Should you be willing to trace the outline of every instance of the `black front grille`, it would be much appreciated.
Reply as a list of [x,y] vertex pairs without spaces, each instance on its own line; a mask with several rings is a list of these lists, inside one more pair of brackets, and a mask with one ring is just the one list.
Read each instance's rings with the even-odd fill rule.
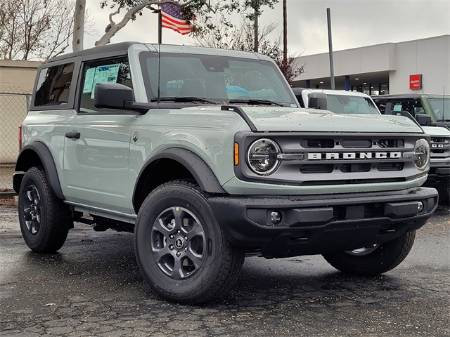
[[341,172],[347,172],[345,173],[354,172],[368,172],[372,169],[372,165],[370,164],[344,164],[339,166],[339,168]]
[[249,169],[244,170],[244,176],[253,180],[274,183],[293,184],[301,186],[329,186],[356,184],[399,183],[423,177],[426,173],[418,170],[414,163],[414,149],[417,139],[424,136],[420,134],[373,134],[356,133],[350,134],[326,133],[322,134],[310,133],[286,133],[253,134],[247,139],[245,149],[257,138],[266,137],[275,141],[280,145],[279,165],[276,171],[267,176],[256,175]]
[[399,171],[403,170],[404,166],[404,163],[381,163],[377,165],[378,170],[381,171]]
[[450,156],[450,140],[449,138],[441,137],[432,137],[431,140],[431,153],[434,154],[440,155],[440,157],[442,157],[446,155]]
[[372,148],[372,141],[370,140],[359,139],[353,140],[349,139],[345,139],[339,142],[341,144],[343,148]]
[[306,148],[334,148],[335,144],[334,140],[332,139],[307,139],[303,142],[302,146]]
[[301,165],[300,168],[300,172],[304,174],[324,173],[329,173],[333,172],[334,168],[334,165],[323,165],[317,164],[319,165]]
[[448,138],[442,137],[432,137],[431,139],[432,143],[445,143],[446,139],[448,140]]
[[403,139],[381,139],[376,143],[378,144],[380,148],[400,148],[405,146],[404,141]]
[[301,146],[297,149],[289,143],[289,151],[285,151],[286,157],[285,168],[291,172],[297,168],[299,173],[298,178],[302,181],[302,185],[314,186],[319,185],[362,184],[381,182],[402,182],[407,180],[409,176],[417,173],[411,159],[414,151],[414,146],[416,139],[392,137],[367,137],[354,135],[354,137],[333,137],[327,138],[318,136],[301,139],[297,144]]

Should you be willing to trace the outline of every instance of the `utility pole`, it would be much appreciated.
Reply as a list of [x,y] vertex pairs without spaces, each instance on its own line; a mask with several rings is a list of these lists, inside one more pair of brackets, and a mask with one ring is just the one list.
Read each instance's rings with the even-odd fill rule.
[[287,33],[288,35],[287,20],[287,0],[283,0],[283,62],[285,67],[287,66],[288,62],[288,38]]
[[73,33],[72,46],[73,52],[84,50],[83,49],[84,26],[85,16],[86,0],[76,0],[74,16],[74,24]]
[[259,11],[260,7],[259,0],[253,0],[254,14],[254,52],[258,52],[259,50],[259,17],[260,13]]
[[331,21],[331,17],[330,8],[327,8],[327,14],[328,34],[329,51],[330,69],[330,75],[331,89],[335,91],[335,87],[334,66],[333,53],[332,38]]

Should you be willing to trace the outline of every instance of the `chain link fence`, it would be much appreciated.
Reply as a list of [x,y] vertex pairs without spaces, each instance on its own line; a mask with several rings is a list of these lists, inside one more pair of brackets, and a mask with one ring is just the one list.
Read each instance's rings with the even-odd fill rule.
[[15,162],[19,151],[18,136],[19,127],[26,116],[30,98],[29,94],[16,93],[0,92],[0,194],[4,194],[12,192],[12,175],[14,171]]

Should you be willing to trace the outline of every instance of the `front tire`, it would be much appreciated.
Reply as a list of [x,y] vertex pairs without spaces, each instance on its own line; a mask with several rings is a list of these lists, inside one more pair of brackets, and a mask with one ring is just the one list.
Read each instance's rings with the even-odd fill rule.
[[54,253],[62,247],[67,237],[69,229],[73,227],[70,211],[67,205],[64,204],[62,200],[58,199],[49,185],[47,178],[44,172],[37,167],[33,167],[26,172],[22,180],[19,193],[18,208],[20,228],[25,242],[31,250],[37,253]]
[[204,303],[225,295],[234,284],[238,277],[244,258],[243,253],[229,244],[215,218],[206,198],[195,185],[182,181],[175,181],[162,185],[147,196],[140,209],[135,230],[135,246],[137,261],[145,280],[156,293],[167,300],[183,303],[197,304]]
[[375,276],[386,272],[398,266],[406,257],[412,248],[415,238],[415,231],[411,231],[393,240],[380,245],[373,245],[373,246],[352,251],[324,254],[324,258],[335,268],[345,273],[364,276]]

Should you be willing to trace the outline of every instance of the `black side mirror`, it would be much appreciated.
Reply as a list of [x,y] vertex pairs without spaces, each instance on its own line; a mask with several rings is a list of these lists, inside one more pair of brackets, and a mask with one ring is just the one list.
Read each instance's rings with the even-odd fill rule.
[[432,124],[432,120],[430,116],[425,114],[416,114],[416,116],[415,116],[418,123],[422,126],[431,126]]
[[308,98],[308,107],[313,109],[326,110],[327,110],[327,102],[326,95],[321,93],[318,93],[314,94],[310,94]]
[[94,97],[95,99],[95,107],[99,108],[120,109],[124,109],[130,106],[134,99],[134,95],[132,89],[124,85],[116,83],[98,83],[95,87]]

